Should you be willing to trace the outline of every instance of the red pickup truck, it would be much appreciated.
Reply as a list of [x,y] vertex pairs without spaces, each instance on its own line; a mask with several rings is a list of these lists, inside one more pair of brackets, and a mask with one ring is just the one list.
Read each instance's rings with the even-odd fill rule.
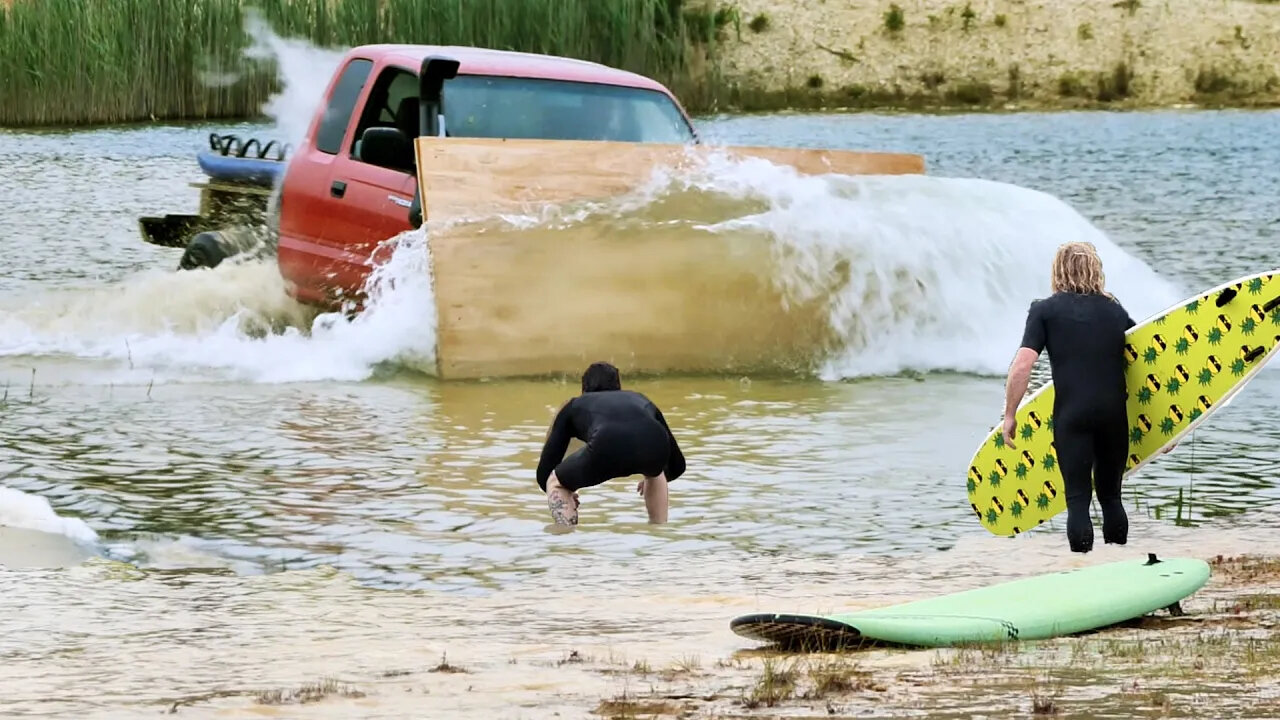
[[679,143],[697,139],[683,108],[665,87],[642,76],[584,61],[481,49],[382,45],[358,48],[347,54],[285,176],[280,205],[278,263],[291,293],[301,301],[323,305],[334,303],[336,291],[352,297],[363,286],[374,249],[381,242],[421,223],[412,140],[419,135],[458,137],[555,139]]
[[643,76],[591,62],[551,56],[475,48],[385,44],[355,47],[344,55],[299,146],[288,159],[289,147],[215,135],[199,161],[211,180],[199,185],[203,193],[202,214],[140,218],[143,238],[157,245],[186,248],[180,268],[213,267],[230,255],[252,248],[273,249],[290,293],[300,301],[329,308],[358,295],[370,269],[369,260],[378,244],[422,223],[412,140],[420,134],[453,137],[679,143],[698,143],[698,135],[682,105],[664,85]]
[[635,190],[659,164],[725,151],[790,166],[804,174],[923,173],[923,158],[911,154],[777,147],[710,148],[702,144],[683,107],[665,86],[636,74],[573,59],[462,47],[375,45],[351,49],[339,64],[304,137],[286,163],[291,148],[214,135],[198,158],[207,175],[200,214],[141,218],[143,236],[155,244],[186,248],[179,267],[212,267],[233,253],[273,253],[290,296],[321,308],[360,312],[364,285],[387,240],[430,220],[436,374],[442,379],[574,373],[591,360],[610,359],[627,372],[744,372],[806,370],[838,343],[825,296],[797,300],[771,278],[776,251],[762,234],[711,234],[677,223],[637,232],[602,230],[596,225],[515,230],[486,228],[476,217],[523,210],[531,204],[596,201]]

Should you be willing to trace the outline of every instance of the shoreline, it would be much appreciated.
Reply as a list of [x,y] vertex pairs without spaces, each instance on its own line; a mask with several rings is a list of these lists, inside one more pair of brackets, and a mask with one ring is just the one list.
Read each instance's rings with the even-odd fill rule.
[[1220,711],[1276,704],[1280,691],[1280,645],[1272,639],[1280,614],[1280,556],[1262,553],[1204,558],[1212,566],[1209,582],[1180,602],[1184,616],[1160,610],[1105,628],[1043,640],[944,648],[871,647],[838,651],[789,651],[735,636],[728,646],[690,652],[688,642],[636,650],[636,643],[598,643],[582,637],[509,650],[508,654],[486,658],[446,644],[434,657],[400,661],[393,666],[369,666],[356,674],[323,675],[292,686],[245,686],[170,698],[155,704],[190,717],[237,712],[268,713],[282,706],[303,716],[380,711],[388,714],[404,711],[426,698],[451,709],[517,704],[532,717],[598,717],[610,720],[804,716],[907,716],[968,717],[972,714],[1054,716],[1084,713],[1202,717],[1207,705]]
[[[1145,707],[1180,716],[1199,689],[1229,683],[1239,686],[1216,697],[1218,702],[1248,704],[1273,696],[1280,666],[1280,646],[1270,639],[1280,615],[1280,555],[1249,554],[1208,558],[1212,573],[1206,585],[1181,602],[1186,615],[1174,616],[1164,609],[1116,625],[1067,636],[1019,643],[942,648],[873,647],[841,651],[787,651],[740,637],[740,647],[724,657],[683,655],[656,662],[642,656],[598,656],[590,649],[570,650],[556,665],[607,678],[616,692],[593,699],[585,695],[576,709],[564,697],[548,710],[581,711],[612,720],[635,718],[714,718],[773,713],[852,716],[867,714],[898,716],[921,710],[958,717],[979,706],[985,712],[1028,712],[1035,716],[1132,710]],[[446,687],[479,682],[484,669],[451,668],[445,659],[426,673],[468,673],[466,681],[439,683]],[[407,671],[403,679],[363,695],[346,694],[369,701],[415,685]]]
[[[1060,106],[1049,104],[1026,104],[1014,106],[883,105],[867,106],[829,105],[810,107],[781,106],[747,110],[722,108],[689,114],[694,123],[737,117],[762,117],[767,116],[790,117],[846,115],[912,116],[923,117],[1047,115],[1110,113],[1115,114],[1207,113],[1222,112],[1264,113],[1280,111],[1280,101],[1264,103],[1214,105],[1183,103],[1168,105],[1114,105]],[[65,133],[143,129],[149,127],[229,127],[233,125],[269,125],[272,119],[265,115],[144,119],[95,123],[6,126],[0,124],[0,133],[18,134],[29,133]]]
[[1129,113],[1176,111],[1269,111],[1280,109],[1280,98],[1253,98],[1232,102],[1176,102],[1170,103],[1128,102],[1055,103],[1050,101],[1028,102],[994,102],[982,104],[949,103],[931,98],[922,98],[906,103],[883,102],[849,103],[836,101],[829,95],[801,103],[764,103],[691,113],[694,118],[730,115],[854,113],[879,113],[933,115],[982,114],[1050,114],[1075,112],[1096,113],[1100,112]]
[[[1219,112],[1225,111],[1266,112],[1280,110],[1280,97],[1255,97],[1216,101],[1145,102],[1134,100],[1118,102],[1055,102],[1050,100],[996,101],[980,104],[950,103],[941,98],[924,96],[911,98],[907,102],[873,101],[850,103],[835,93],[807,95],[802,102],[770,100],[701,108],[685,107],[693,121],[736,116],[864,114],[942,116],[967,115],[1017,115],[1083,113],[1102,113]],[[26,132],[81,131],[158,126],[260,124],[272,121],[267,114],[257,113],[204,116],[177,116],[165,115],[131,119],[95,122],[0,124],[0,131],[17,133]]]

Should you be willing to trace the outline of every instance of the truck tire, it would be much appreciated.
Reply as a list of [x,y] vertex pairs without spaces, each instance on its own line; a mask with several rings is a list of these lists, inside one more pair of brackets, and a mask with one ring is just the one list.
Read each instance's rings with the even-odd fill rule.
[[217,232],[201,232],[191,238],[180,260],[179,270],[189,270],[202,267],[213,268],[228,256],[220,243]]

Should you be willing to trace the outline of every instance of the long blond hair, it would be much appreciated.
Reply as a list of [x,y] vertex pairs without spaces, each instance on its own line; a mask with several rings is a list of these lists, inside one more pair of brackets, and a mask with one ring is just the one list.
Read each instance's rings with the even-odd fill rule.
[[1093,244],[1088,242],[1070,242],[1062,244],[1058,249],[1052,267],[1051,288],[1053,292],[1069,292],[1073,293],[1111,295],[1105,289],[1105,275],[1103,271],[1102,262]]

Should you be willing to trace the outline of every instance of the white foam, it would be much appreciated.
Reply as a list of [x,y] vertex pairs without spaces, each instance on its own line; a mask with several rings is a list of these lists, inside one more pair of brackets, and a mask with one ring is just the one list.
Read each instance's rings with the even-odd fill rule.
[[92,528],[78,518],[65,518],[58,515],[45,498],[0,485],[0,526],[19,528],[66,536],[79,542],[89,544],[97,542],[99,536]]
[[[193,380],[192,370],[218,370],[222,376],[250,382],[274,383],[325,380],[357,381],[369,378],[378,364],[387,362],[429,373],[434,372],[435,314],[427,244],[423,232],[411,230],[384,243],[392,248],[388,261],[374,268],[365,287],[369,300],[365,311],[349,320],[342,312],[317,315],[303,333],[296,324],[309,316],[285,296],[274,261],[247,264],[225,263],[217,268],[178,273],[146,272],[121,284],[74,293],[58,301],[15,307],[0,320],[0,356],[63,355],[114,360],[131,368],[134,382]],[[139,370],[152,370],[154,375],[139,374]],[[164,302],[165,296],[181,298]]]
[[[951,370],[998,374],[1005,371],[1021,336],[1029,301],[1048,295],[1052,256],[1061,242],[1092,241],[1103,260],[1109,286],[1137,321],[1178,299],[1183,293],[1115,244],[1068,205],[1047,194],[1000,182],[922,176],[804,177],[787,168],[755,163],[742,167],[769,199],[769,210],[735,222],[763,226],[778,242],[777,280],[801,297],[834,282],[840,289],[831,311],[831,323],[847,340],[843,351],[830,359],[822,374],[828,378],[917,370]],[[847,279],[838,276],[843,265],[848,267]]]
[[794,302],[829,296],[831,325],[845,340],[844,348],[826,361],[821,377],[831,379],[906,371],[952,370],[987,374],[1003,374],[1018,344],[1030,301],[1050,294],[1049,269],[1057,247],[1066,241],[1092,241],[1103,260],[1109,287],[1137,322],[1187,295],[1148,266],[1120,248],[1070,206],[1048,194],[1004,183],[984,180],[922,176],[807,176],[759,158],[733,160],[717,155],[695,171],[681,175],[658,171],[645,189],[616,201],[563,212],[502,219],[511,226],[585,222],[601,215],[630,222],[673,193],[698,193],[698,203],[677,203],[678,207],[717,205],[731,216],[702,226],[710,231],[729,234],[766,234],[774,243],[773,279]]
[[[790,168],[754,159],[741,162],[715,161],[699,171],[677,177],[659,174],[648,188],[610,203],[539,211],[529,217],[501,216],[508,226],[601,223],[601,233],[612,223],[660,225],[674,221],[665,215],[696,209],[706,232],[768,236],[775,249],[771,278],[796,301],[824,293],[830,308],[829,323],[846,339],[842,348],[826,360],[820,376],[830,379],[909,371],[951,370],[1002,375],[1019,341],[1029,301],[1049,294],[1049,266],[1058,244],[1075,239],[1093,242],[1103,257],[1109,287],[1138,321],[1187,295],[1112,242],[1071,207],[1050,195],[1000,182],[921,176],[802,176]],[[392,239],[392,259],[371,275],[367,309],[353,321],[331,313],[309,322],[307,312],[286,299],[274,261],[225,264],[213,271],[145,273],[120,286],[85,291],[59,303],[46,298],[26,299],[0,320],[0,355],[66,354],[124,359],[136,367],[175,371],[157,379],[188,377],[191,369],[214,369],[246,381],[364,380],[383,362],[434,372],[436,325],[428,242],[420,229]]]

